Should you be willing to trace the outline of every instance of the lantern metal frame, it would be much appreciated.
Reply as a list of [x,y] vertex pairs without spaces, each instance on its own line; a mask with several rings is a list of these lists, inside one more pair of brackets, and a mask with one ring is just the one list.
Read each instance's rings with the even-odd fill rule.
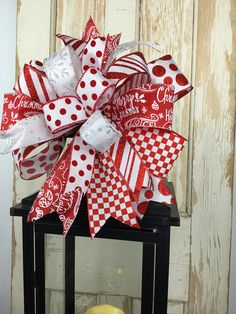
[[[140,221],[141,229],[135,229],[127,226],[112,218],[110,218],[101,230],[97,233],[96,238],[115,239],[129,241],[142,242],[142,273],[141,314],[167,314],[168,294],[169,264],[170,242],[170,232],[171,226],[180,226],[180,219],[177,205],[168,206],[163,204],[150,201],[145,217]],[[45,235],[50,234],[61,235],[63,230],[61,222],[55,212],[33,223],[27,223],[27,216],[37,194],[22,199],[21,203],[11,208],[10,212],[11,216],[17,216],[22,217],[23,269],[24,295],[24,314],[45,314]],[[65,238],[65,314],[75,314],[75,237],[90,237],[87,213],[86,199],[83,198],[78,215],[70,230]],[[169,183],[169,187],[173,190],[173,185]]]

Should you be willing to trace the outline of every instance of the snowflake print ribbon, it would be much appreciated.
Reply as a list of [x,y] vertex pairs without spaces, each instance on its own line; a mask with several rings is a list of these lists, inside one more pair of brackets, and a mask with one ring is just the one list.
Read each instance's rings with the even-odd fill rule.
[[[186,143],[186,139],[172,130],[173,109],[174,103],[193,88],[169,55],[148,63],[141,52],[133,52],[117,58],[118,53],[137,44],[136,42],[119,45],[121,34],[102,37],[90,17],[82,37],[78,39],[64,35],[56,35],[65,42],[65,47],[42,62],[32,61],[25,65],[14,87],[14,93],[5,95],[0,136],[4,153],[12,151],[20,175],[23,179],[32,180],[50,171],[29,213],[28,221],[33,221],[53,212],[57,213],[63,224],[63,233],[66,235],[77,215],[82,197],[87,196],[88,215],[91,237],[95,236],[110,217],[114,218],[130,226],[139,228],[139,220],[144,216],[149,200],[170,204],[176,202],[163,181]],[[158,45],[150,42],[142,43],[158,50]],[[73,138],[69,143],[66,138]]]

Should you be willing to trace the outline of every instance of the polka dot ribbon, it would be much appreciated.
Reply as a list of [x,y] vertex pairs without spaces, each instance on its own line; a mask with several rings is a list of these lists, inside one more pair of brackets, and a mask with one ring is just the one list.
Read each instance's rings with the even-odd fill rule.
[[[63,224],[63,233],[66,235],[77,215],[82,196],[87,195],[88,214],[91,236],[95,236],[110,217],[128,225],[139,228],[138,220],[144,215],[150,200],[170,204],[176,202],[164,181],[187,140],[172,130],[173,104],[191,90],[192,86],[173,60],[171,56],[167,55],[147,64],[142,53],[134,51],[117,59],[117,54],[141,42],[127,43],[119,46],[120,34],[101,36],[90,17],[81,39],[63,35],[57,36],[65,42],[65,47],[42,62],[36,60],[25,65],[15,85],[15,93],[5,95],[0,137],[5,146],[4,152],[12,151],[21,177],[28,180],[36,178],[49,171],[49,175],[38,195],[29,214],[28,221],[36,220],[52,212],[56,212]],[[150,42],[144,43],[158,50],[159,46]],[[73,140],[65,147],[65,141],[69,135]]]

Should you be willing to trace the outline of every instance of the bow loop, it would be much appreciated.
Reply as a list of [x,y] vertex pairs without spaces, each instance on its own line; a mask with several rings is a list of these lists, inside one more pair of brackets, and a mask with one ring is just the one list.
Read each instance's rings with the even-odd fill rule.
[[145,73],[149,74],[149,72],[147,64],[143,55],[141,52],[134,52],[136,53],[131,53],[124,56],[118,59],[113,61],[107,71],[107,77],[115,79],[123,79],[128,77],[136,73]]
[[80,60],[81,60],[84,49],[86,45],[86,42],[82,41],[84,40],[79,40],[76,38],[70,36],[59,34],[55,35],[64,42],[65,47],[66,46],[68,45],[71,46]]
[[80,125],[87,119],[87,116],[82,103],[81,103],[77,97],[70,96],[66,97],[60,97],[44,105],[43,110],[48,129],[50,131],[54,134],[64,130],[68,131],[70,129]]
[[15,90],[19,93],[29,96],[31,99],[33,101],[41,103],[45,103],[50,100],[55,98],[57,96],[55,92],[52,88],[47,76],[46,75],[43,71],[41,71],[34,67],[26,64],[23,69],[23,70],[18,79],[15,85]]
[[90,67],[94,67],[100,70],[101,70],[104,53],[106,46],[106,38],[104,37],[96,37],[98,38],[93,38],[89,40],[83,52],[82,61],[82,67],[83,71],[87,71]]
[[[65,143],[64,139],[63,137],[50,141],[45,148],[44,144],[32,146],[28,146],[27,148],[23,148],[17,149],[13,151],[13,156],[15,160],[16,165],[19,171],[21,178],[27,180],[31,180],[39,177],[51,170],[55,163],[58,159],[61,153]],[[32,155],[35,150],[35,153],[32,157]]]
[[97,109],[101,108],[109,101],[113,94],[115,89],[115,85],[112,80],[107,79],[100,71],[92,67],[87,70],[83,75],[79,81],[77,85],[77,94],[82,103],[84,107],[88,117]]
[[78,185],[84,194],[85,194],[89,185],[91,179],[93,168],[95,157],[95,149],[83,140],[78,131],[70,145],[70,150],[68,162],[69,166],[67,171],[68,179],[65,187],[65,191],[69,191],[74,190]]
[[81,60],[77,56],[72,47],[68,45],[48,58],[44,59],[44,70],[46,74],[51,85],[58,96],[65,96],[69,95],[76,96],[76,92],[75,89],[77,82],[81,75]]
[[1,126],[1,130],[5,131],[9,129],[18,122],[18,121],[36,114],[42,113],[43,104],[35,102],[29,97],[23,94],[19,93],[13,93],[11,94],[6,94],[4,95],[3,116]]
[[156,60],[151,61],[148,65],[148,68],[150,72],[152,78],[152,82],[156,84],[166,84],[173,85],[175,90],[174,101],[174,102],[178,100],[190,92],[193,88],[186,77],[181,71],[176,64],[171,55],[166,55]]
[[125,94],[121,93],[121,96],[115,98],[105,111],[118,126],[123,130],[134,128],[155,127],[171,130],[172,128],[173,104],[174,88],[170,85],[165,85],[143,84],[145,85],[128,90]]

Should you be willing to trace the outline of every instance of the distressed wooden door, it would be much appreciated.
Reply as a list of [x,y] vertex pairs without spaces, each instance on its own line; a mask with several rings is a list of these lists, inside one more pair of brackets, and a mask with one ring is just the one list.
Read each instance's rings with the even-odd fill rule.
[[[61,47],[61,43],[55,40],[55,33],[61,33],[79,37],[90,14],[101,31],[111,33],[122,32],[123,42],[136,39],[157,41],[161,44],[163,54],[171,53],[183,72],[192,80],[194,91],[176,104],[174,114],[174,129],[189,139],[189,144],[178,161],[169,179],[174,181],[181,218],[181,227],[172,230],[171,249],[169,303],[169,313],[178,314],[226,314],[228,306],[228,291],[231,230],[233,159],[236,85],[235,78],[236,67],[235,54],[236,2],[232,0],[99,0],[18,0],[17,35],[17,60],[16,64],[18,73],[23,64],[32,59],[42,59],[55,50]],[[118,245],[122,251],[123,258],[115,252],[113,243],[107,243],[106,248],[109,253],[103,252],[103,246],[100,241],[81,240],[77,245],[79,265],[77,276],[81,276],[82,288],[77,287],[77,311],[81,314],[86,307],[97,302],[109,301],[124,307],[127,314],[139,314],[139,289],[137,284],[140,279],[140,246]],[[63,261],[63,239],[50,236],[47,240],[47,310],[50,314],[63,313],[63,281],[62,277]],[[15,218],[13,231],[12,310],[13,314],[23,314],[22,290],[21,233],[20,222]],[[22,182],[15,172],[15,202],[38,189],[44,178],[31,182]],[[102,286],[102,291],[96,293],[95,288],[86,281],[86,276],[100,271],[97,280]],[[147,48],[142,48],[149,59],[159,56]],[[107,255],[107,262],[102,264],[98,255],[102,253]],[[80,257],[86,255],[88,245],[91,249],[89,260]],[[121,284],[126,277],[130,280],[125,285]],[[115,255],[114,261],[110,256]]]

